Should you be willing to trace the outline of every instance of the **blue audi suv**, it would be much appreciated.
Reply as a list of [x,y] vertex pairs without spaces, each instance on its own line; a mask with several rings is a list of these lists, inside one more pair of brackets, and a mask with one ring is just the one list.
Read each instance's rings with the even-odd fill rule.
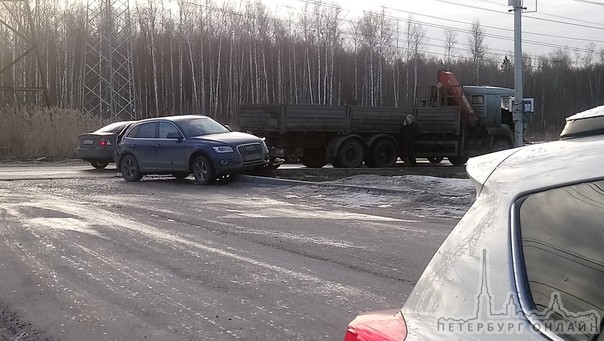
[[126,181],[139,181],[145,174],[171,174],[177,178],[185,178],[192,173],[197,183],[205,185],[210,183],[222,175],[232,174],[247,169],[265,166],[269,161],[269,151],[263,140],[253,135],[231,131],[224,126],[207,116],[193,115],[184,115],[147,119],[139,121],[129,127],[124,133],[119,142],[116,153],[116,165]]

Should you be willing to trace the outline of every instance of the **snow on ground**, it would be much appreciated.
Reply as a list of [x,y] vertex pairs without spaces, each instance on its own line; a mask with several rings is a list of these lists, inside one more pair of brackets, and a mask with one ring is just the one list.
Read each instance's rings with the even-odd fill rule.
[[376,208],[393,210],[400,213],[421,216],[460,218],[473,203],[475,196],[475,190],[469,179],[445,178],[415,175],[397,176],[359,175],[328,182],[337,185],[356,186],[354,187],[320,186],[312,186],[294,187],[284,195],[288,197],[297,197],[328,202],[338,206],[353,208]]
[[469,179],[449,178],[444,178],[429,176],[417,175],[395,176],[363,175],[358,175],[336,180],[329,183],[350,185],[365,186],[379,188],[403,190],[408,189],[417,189],[459,192],[469,189],[473,192],[473,187]]

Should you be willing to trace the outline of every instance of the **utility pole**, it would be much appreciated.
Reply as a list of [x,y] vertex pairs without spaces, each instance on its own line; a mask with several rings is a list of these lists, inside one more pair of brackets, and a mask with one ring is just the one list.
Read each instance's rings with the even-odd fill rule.
[[523,6],[523,0],[508,0],[508,6],[513,6],[513,9],[509,11],[514,11],[514,81],[515,99],[513,109],[513,120],[515,124],[515,143],[516,147],[520,147],[524,145],[523,98],[523,70],[522,47],[522,34],[521,23],[522,13],[525,8]]

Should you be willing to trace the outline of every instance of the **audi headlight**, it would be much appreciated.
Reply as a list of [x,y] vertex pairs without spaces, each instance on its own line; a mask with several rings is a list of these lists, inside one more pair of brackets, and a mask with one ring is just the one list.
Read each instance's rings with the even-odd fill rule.
[[212,149],[217,153],[232,153],[233,151],[233,149],[229,146],[216,146]]

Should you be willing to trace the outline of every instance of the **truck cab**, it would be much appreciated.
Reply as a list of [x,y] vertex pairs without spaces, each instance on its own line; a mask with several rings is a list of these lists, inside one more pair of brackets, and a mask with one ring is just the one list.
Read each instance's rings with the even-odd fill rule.
[[514,90],[507,88],[487,86],[464,86],[463,90],[473,110],[481,125],[488,128],[497,127],[504,125],[508,125],[513,131],[512,111],[509,104],[514,95]]
[[[514,94],[514,89],[490,86],[461,86],[453,74],[447,71],[439,71],[439,83],[433,87],[430,102],[431,107],[452,108],[457,108],[459,112],[446,115],[435,116],[436,112],[430,109],[423,111],[417,111],[419,125],[426,128],[418,140],[417,153],[418,157],[426,157],[432,162],[439,162],[446,157],[453,165],[463,165],[471,157],[486,153],[510,148],[514,146],[513,122],[510,104]],[[434,128],[440,129],[435,132]]]

